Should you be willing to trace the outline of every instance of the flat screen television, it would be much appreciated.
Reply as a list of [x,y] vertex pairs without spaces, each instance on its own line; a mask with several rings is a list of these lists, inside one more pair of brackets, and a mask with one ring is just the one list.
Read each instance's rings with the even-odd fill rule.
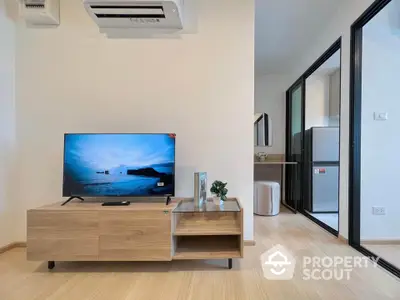
[[168,195],[174,196],[175,190],[174,186],[175,178],[175,134],[65,134],[64,141],[63,197],[147,197],[156,196],[160,197]]

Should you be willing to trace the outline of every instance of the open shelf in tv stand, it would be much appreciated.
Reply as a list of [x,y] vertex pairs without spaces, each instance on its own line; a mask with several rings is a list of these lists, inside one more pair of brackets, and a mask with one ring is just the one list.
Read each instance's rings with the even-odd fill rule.
[[[230,269],[232,266],[232,258],[238,258],[243,257],[243,211],[238,201],[237,203],[237,211],[225,211],[223,208],[213,207],[203,210],[195,208],[191,211],[187,211],[175,209],[173,213],[173,259],[179,260],[192,259],[228,259]],[[235,198],[229,201],[237,201]]]

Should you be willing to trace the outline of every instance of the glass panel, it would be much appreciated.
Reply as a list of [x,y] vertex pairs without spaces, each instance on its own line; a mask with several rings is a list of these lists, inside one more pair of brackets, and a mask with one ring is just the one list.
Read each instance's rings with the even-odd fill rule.
[[289,153],[286,154],[288,161],[297,162],[297,165],[290,165],[286,166],[285,199],[286,204],[295,210],[297,210],[297,205],[301,198],[301,169],[300,165],[302,160],[302,131],[303,127],[302,120],[302,85],[300,85],[290,92],[290,97],[288,105],[289,107],[289,117],[290,121],[289,130]]
[[306,91],[305,108],[305,131],[313,127],[328,127],[339,126],[340,108],[341,57],[341,51],[339,49],[332,55],[308,77],[307,76],[305,87]]
[[399,92],[400,62],[399,11],[398,1],[392,1],[386,6],[362,28],[362,44],[361,121],[361,151],[360,210],[360,241],[362,246],[400,269],[400,207],[398,182],[400,165],[399,148],[400,109]]
[[302,105],[303,101],[302,96],[302,86],[300,86],[295,90],[293,91],[292,98],[292,124],[291,128],[292,132],[292,143],[291,141],[292,149],[292,155],[293,161],[297,162],[300,165],[291,166],[292,170],[292,206],[296,209],[298,209],[298,204],[301,199],[301,184],[302,178],[301,174],[302,150],[302,130],[303,126],[302,121]]
[[215,205],[211,199],[205,202],[202,206],[196,208],[194,201],[190,199],[180,201],[176,207],[173,212],[176,213],[183,213],[188,212],[186,213],[203,212],[240,212],[240,206],[238,202],[235,198],[228,198],[227,200],[222,202],[219,206]]
[[341,67],[341,50],[337,49],[305,80],[305,118],[304,147],[303,152],[304,158],[303,163],[304,169],[303,173],[304,183],[302,192],[303,200],[302,208],[305,214],[310,216],[334,230],[335,234],[338,230],[339,220],[339,160],[340,121]]
[[291,141],[292,149],[292,155],[301,154],[301,141],[302,119],[302,86],[300,86],[295,90],[294,90],[292,94],[291,107],[291,133],[292,143]]

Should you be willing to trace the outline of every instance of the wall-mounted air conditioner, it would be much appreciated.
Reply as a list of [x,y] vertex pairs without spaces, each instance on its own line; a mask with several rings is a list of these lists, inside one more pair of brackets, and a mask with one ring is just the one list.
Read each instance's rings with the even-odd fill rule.
[[60,0],[20,0],[20,14],[24,19],[27,25],[38,26],[42,27],[51,26],[56,26],[60,24]]
[[140,0],[127,0],[123,1],[109,0],[84,0],[84,6],[90,16],[99,27],[101,33],[105,33],[118,31],[131,30],[146,33],[146,31],[153,33],[157,32],[161,33],[176,32],[183,29],[182,10],[183,0],[162,1]]

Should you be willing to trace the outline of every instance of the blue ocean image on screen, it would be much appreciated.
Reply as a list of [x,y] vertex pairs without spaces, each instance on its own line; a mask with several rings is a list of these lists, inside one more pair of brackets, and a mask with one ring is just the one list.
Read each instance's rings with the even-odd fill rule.
[[63,196],[149,196],[174,194],[174,175],[175,141],[174,135],[164,134],[66,134],[65,138],[64,163],[64,175]]

